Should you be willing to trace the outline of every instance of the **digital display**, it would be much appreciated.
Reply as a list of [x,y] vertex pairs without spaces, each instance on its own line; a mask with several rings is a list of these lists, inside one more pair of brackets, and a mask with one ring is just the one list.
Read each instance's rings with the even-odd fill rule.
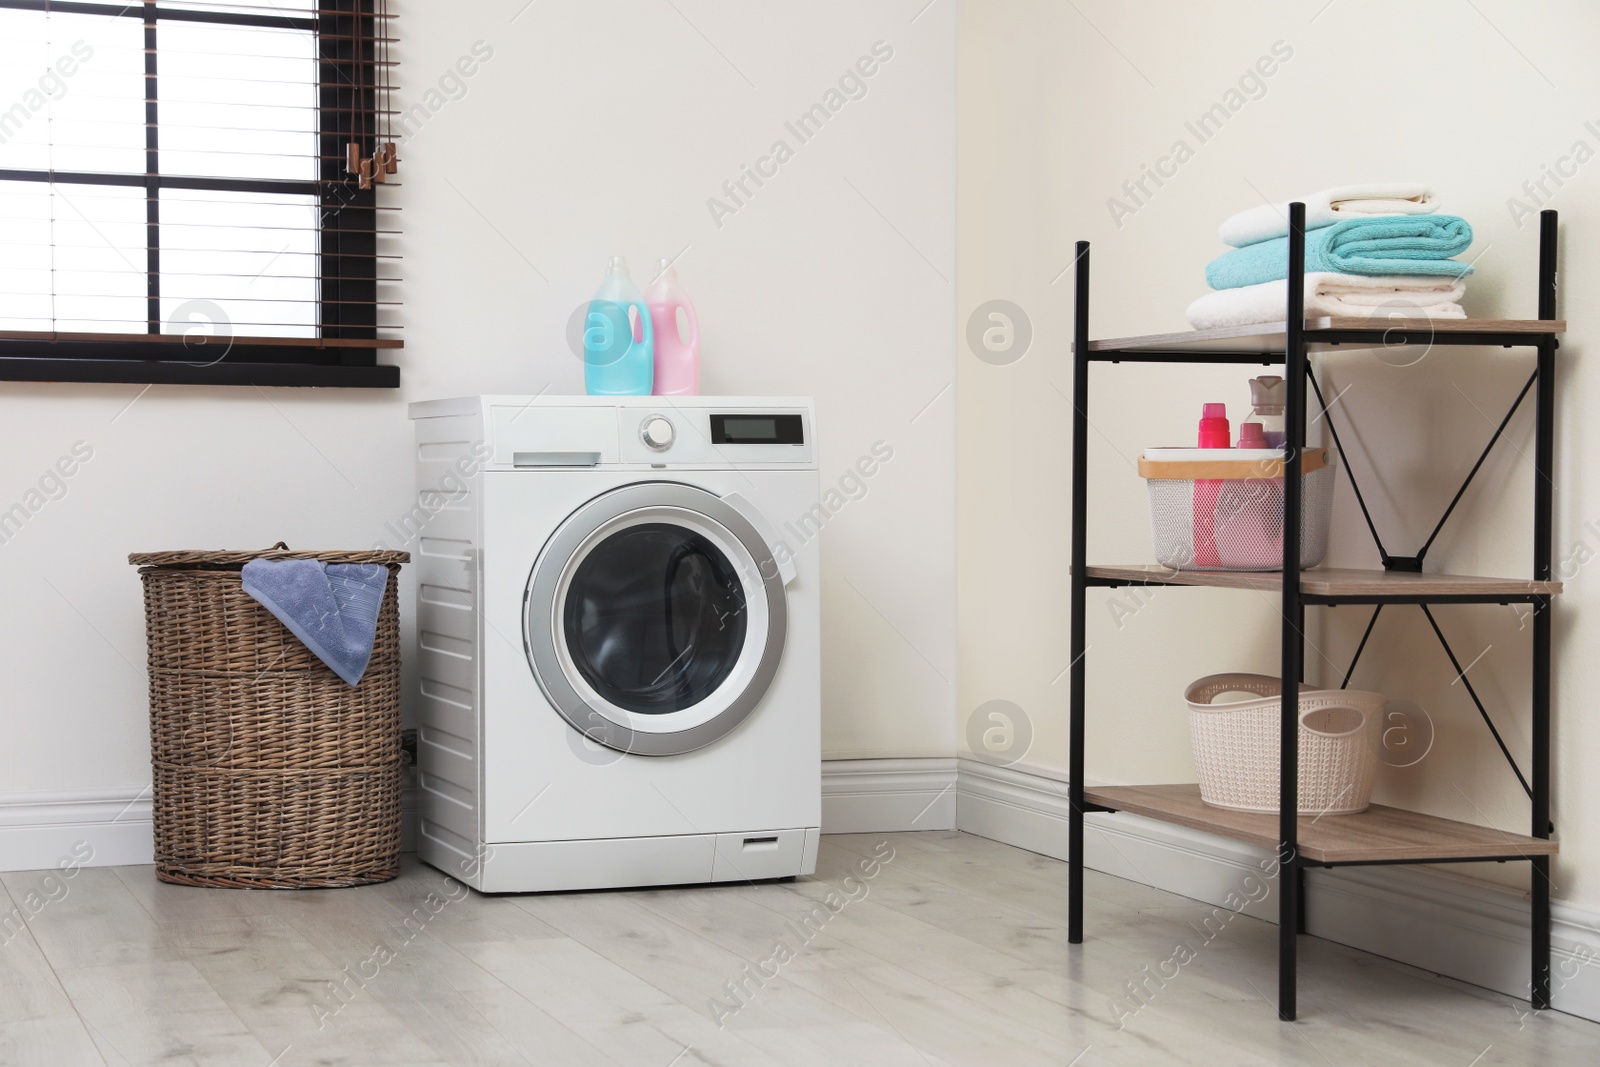
[[746,440],[767,441],[775,440],[777,435],[776,419],[770,418],[738,417],[729,417],[724,420],[724,432],[732,437]]
[[795,445],[804,443],[802,416],[798,414],[730,414],[710,415],[713,444],[780,444]]

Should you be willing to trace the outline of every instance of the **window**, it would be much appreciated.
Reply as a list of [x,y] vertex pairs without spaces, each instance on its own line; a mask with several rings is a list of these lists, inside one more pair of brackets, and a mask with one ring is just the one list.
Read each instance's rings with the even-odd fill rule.
[[401,346],[381,314],[393,304],[396,257],[379,190],[396,179],[397,155],[388,134],[391,20],[384,0],[261,0],[119,3],[0,0],[0,379],[279,385],[396,386],[399,369],[378,363],[379,351]]

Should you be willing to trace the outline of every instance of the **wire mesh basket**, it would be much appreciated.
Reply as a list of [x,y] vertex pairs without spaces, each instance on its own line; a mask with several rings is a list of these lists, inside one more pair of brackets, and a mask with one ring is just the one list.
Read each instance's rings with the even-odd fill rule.
[[[1138,462],[1139,474],[1147,480],[1154,548],[1159,563],[1176,570],[1223,570],[1260,571],[1282,569],[1284,508],[1283,454],[1280,450],[1204,449],[1148,449]],[[1334,472],[1327,449],[1306,449],[1302,454],[1301,566],[1308,569],[1321,563],[1326,554],[1334,487]]]
[[[404,552],[304,552],[280,546],[253,552],[180,551],[129,555],[142,577],[147,625],[150,696],[154,842],[157,878],[165,882],[206,887],[280,889],[357,886],[392,879],[399,869],[401,764],[397,571],[410,557]],[[347,685],[241,586],[242,565],[257,558],[382,565],[389,570],[370,662],[358,686]]]
[[[1275,812],[1279,810],[1281,711],[1281,680],[1272,676],[1228,672],[1201,678],[1186,689],[1192,748],[1203,802],[1213,806],[1241,811]],[[1383,694],[1351,690],[1317,690],[1302,686],[1299,696],[1298,765],[1297,797],[1299,814],[1334,815],[1358,813],[1368,808],[1377,769],[1383,710],[1388,700]],[[1219,703],[1215,698],[1232,693],[1250,696]]]

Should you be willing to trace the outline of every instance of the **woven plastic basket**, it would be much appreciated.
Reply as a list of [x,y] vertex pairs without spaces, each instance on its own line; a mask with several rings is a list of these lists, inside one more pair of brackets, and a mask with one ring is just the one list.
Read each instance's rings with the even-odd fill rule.
[[[1282,566],[1284,511],[1283,456],[1278,450],[1150,449],[1139,460],[1138,471],[1147,481],[1155,555],[1160,563],[1177,570],[1279,570]],[[1306,449],[1302,454],[1301,567],[1320,565],[1326,553],[1335,479],[1327,449]]]
[[[1218,807],[1241,811],[1272,812],[1279,811],[1280,721],[1280,679],[1257,674],[1231,673],[1203,677],[1186,690],[1193,752],[1203,802]],[[1363,812],[1369,805],[1377,766],[1382,714],[1387,699],[1383,694],[1350,690],[1316,690],[1302,686],[1299,696],[1298,767],[1298,812],[1312,815],[1337,815]],[[1252,698],[1218,703],[1215,698],[1230,693],[1250,693]]]
[[[161,881],[194,886],[270,889],[346,887],[385,881],[399,873],[401,770],[397,574],[409,556],[402,552],[292,552],[281,544],[264,551],[180,551],[129,555],[143,579],[148,643],[156,874]],[[343,681],[241,587],[240,570],[257,557],[382,565],[389,571],[370,664],[355,688]]]

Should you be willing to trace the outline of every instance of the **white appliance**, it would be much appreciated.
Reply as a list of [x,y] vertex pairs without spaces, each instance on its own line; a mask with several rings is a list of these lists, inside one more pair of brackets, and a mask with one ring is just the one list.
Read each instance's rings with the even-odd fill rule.
[[768,879],[814,872],[820,825],[819,490],[811,401],[785,398],[488,396],[414,403],[419,497],[415,511],[419,700],[420,856],[483,892],[519,892]]

